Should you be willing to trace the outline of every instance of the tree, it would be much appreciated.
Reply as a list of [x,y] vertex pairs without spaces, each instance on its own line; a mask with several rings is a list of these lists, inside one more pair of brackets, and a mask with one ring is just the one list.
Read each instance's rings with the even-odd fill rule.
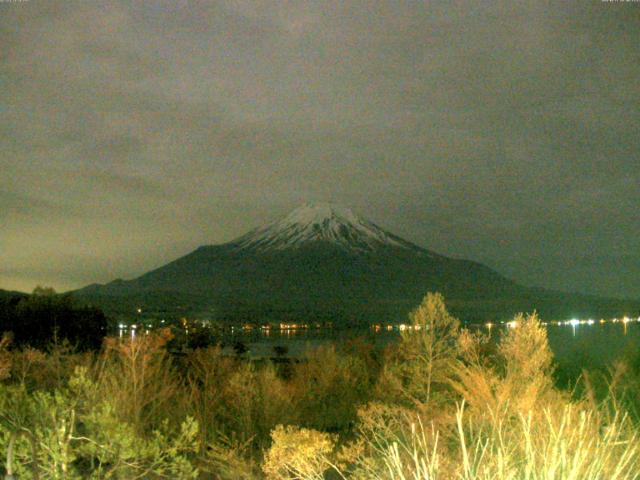
[[53,289],[38,286],[31,295],[23,297],[16,302],[12,302],[4,305],[3,313],[0,317],[0,332],[11,331],[14,335],[14,344],[18,346],[28,345],[39,348],[44,348],[53,342],[59,342],[66,339],[73,345],[82,350],[99,348],[106,333],[107,321],[103,312],[96,308],[90,307],[75,307],[70,296],[56,294]]
[[399,398],[413,404],[428,404],[451,390],[449,383],[457,355],[457,341],[460,330],[459,321],[447,312],[443,296],[438,293],[427,293],[420,305],[409,314],[410,326],[401,332],[402,339],[398,347],[395,359],[383,374],[384,389],[394,391]]

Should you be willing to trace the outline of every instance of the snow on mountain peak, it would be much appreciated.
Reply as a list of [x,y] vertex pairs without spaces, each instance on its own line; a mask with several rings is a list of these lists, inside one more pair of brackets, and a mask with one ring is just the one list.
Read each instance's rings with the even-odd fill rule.
[[410,248],[415,247],[357,215],[350,209],[327,203],[306,204],[294,210],[283,218],[267,226],[255,229],[233,242],[240,248],[254,249],[263,251],[268,250],[281,250],[289,248],[296,248],[314,242],[323,241],[332,243],[349,250],[364,251],[371,251],[384,246],[392,246],[404,248]]
[[320,203],[316,204],[306,204],[297,208],[288,214],[282,221],[283,223],[304,225],[315,224],[320,224],[327,220],[334,220],[341,221],[345,223],[356,223],[361,220],[350,209],[341,207],[330,203]]

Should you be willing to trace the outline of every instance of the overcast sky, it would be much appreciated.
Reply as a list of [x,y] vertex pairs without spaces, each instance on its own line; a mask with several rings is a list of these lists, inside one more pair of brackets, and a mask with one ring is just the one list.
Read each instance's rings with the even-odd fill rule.
[[30,291],[39,283],[62,290],[139,275],[203,245],[227,241],[308,201],[328,201],[348,206],[388,230],[442,254],[481,261],[523,284],[640,298],[640,3],[480,0],[475,2],[277,1],[0,1],[0,288]]

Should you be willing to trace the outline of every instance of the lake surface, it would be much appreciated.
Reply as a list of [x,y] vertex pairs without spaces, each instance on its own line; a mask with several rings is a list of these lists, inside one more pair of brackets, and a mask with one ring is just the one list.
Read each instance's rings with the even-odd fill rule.
[[[636,318],[626,323],[622,321],[615,322],[571,323],[550,323],[546,325],[550,346],[559,364],[569,364],[587,367],[605,365],[622,356],[632,355],[640,351],[640,325]],[[322,328],[286,329],[234,329],[233,333],[221,339],[228,350],[234,342],[241,342],[249,348],[248,354],[255,357],[272,357],[276,346],[286,348],[286,355],[294,357],[303,355],[305,350],[329,343],[333,343],[340,346],[358,338],[373,345],[377,348],[382,348],[389,343],[400,339],[400,326],[394,326],[390,329],[383,328],[376,330],[368,328],[360,329],[338,330]],[[502,333],[508,328],[506,324],[490,326],[468,326],[472,330],[478,330],[491,333],[492,339],[498,341]]]

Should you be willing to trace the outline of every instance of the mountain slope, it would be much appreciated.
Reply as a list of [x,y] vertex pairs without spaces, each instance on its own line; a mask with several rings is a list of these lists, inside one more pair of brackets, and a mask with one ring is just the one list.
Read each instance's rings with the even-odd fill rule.
[[354,214],[351,210],[328,204],[309,205],[307,204],[295,210],[282,219],[268,226],[256,229],[232,242],[237,248],[258,251],[281,250],[297,248],[305,246],[315,242],[327,242],[351,251],[371,252],[387,247],[394,247],[418,250],[422,249],[385,231],[376,225]]
[[109,312],[130,313],[139,306],[168,315],[188,314],[211,317],[229,322],[257,322],[289,320],[326,321],[343,324],[404,320],[408,311],[416,305],[427,291],[442,291],[453,312],[467,320],[507,317],[518,311],[538,309],[543,314],[572,316],[583,313],[602,314],[621,306],[605,299],[529,289],[518,285],[485,266],[475,262],[444,257],[397,237],[346,209],[326,204],[302,206],[280,220],[252,231],[229,243],[202,247],[162,267],[129,281],[118,280],[105,285],[92,285],[76,292],[75,296],[97,304]]

